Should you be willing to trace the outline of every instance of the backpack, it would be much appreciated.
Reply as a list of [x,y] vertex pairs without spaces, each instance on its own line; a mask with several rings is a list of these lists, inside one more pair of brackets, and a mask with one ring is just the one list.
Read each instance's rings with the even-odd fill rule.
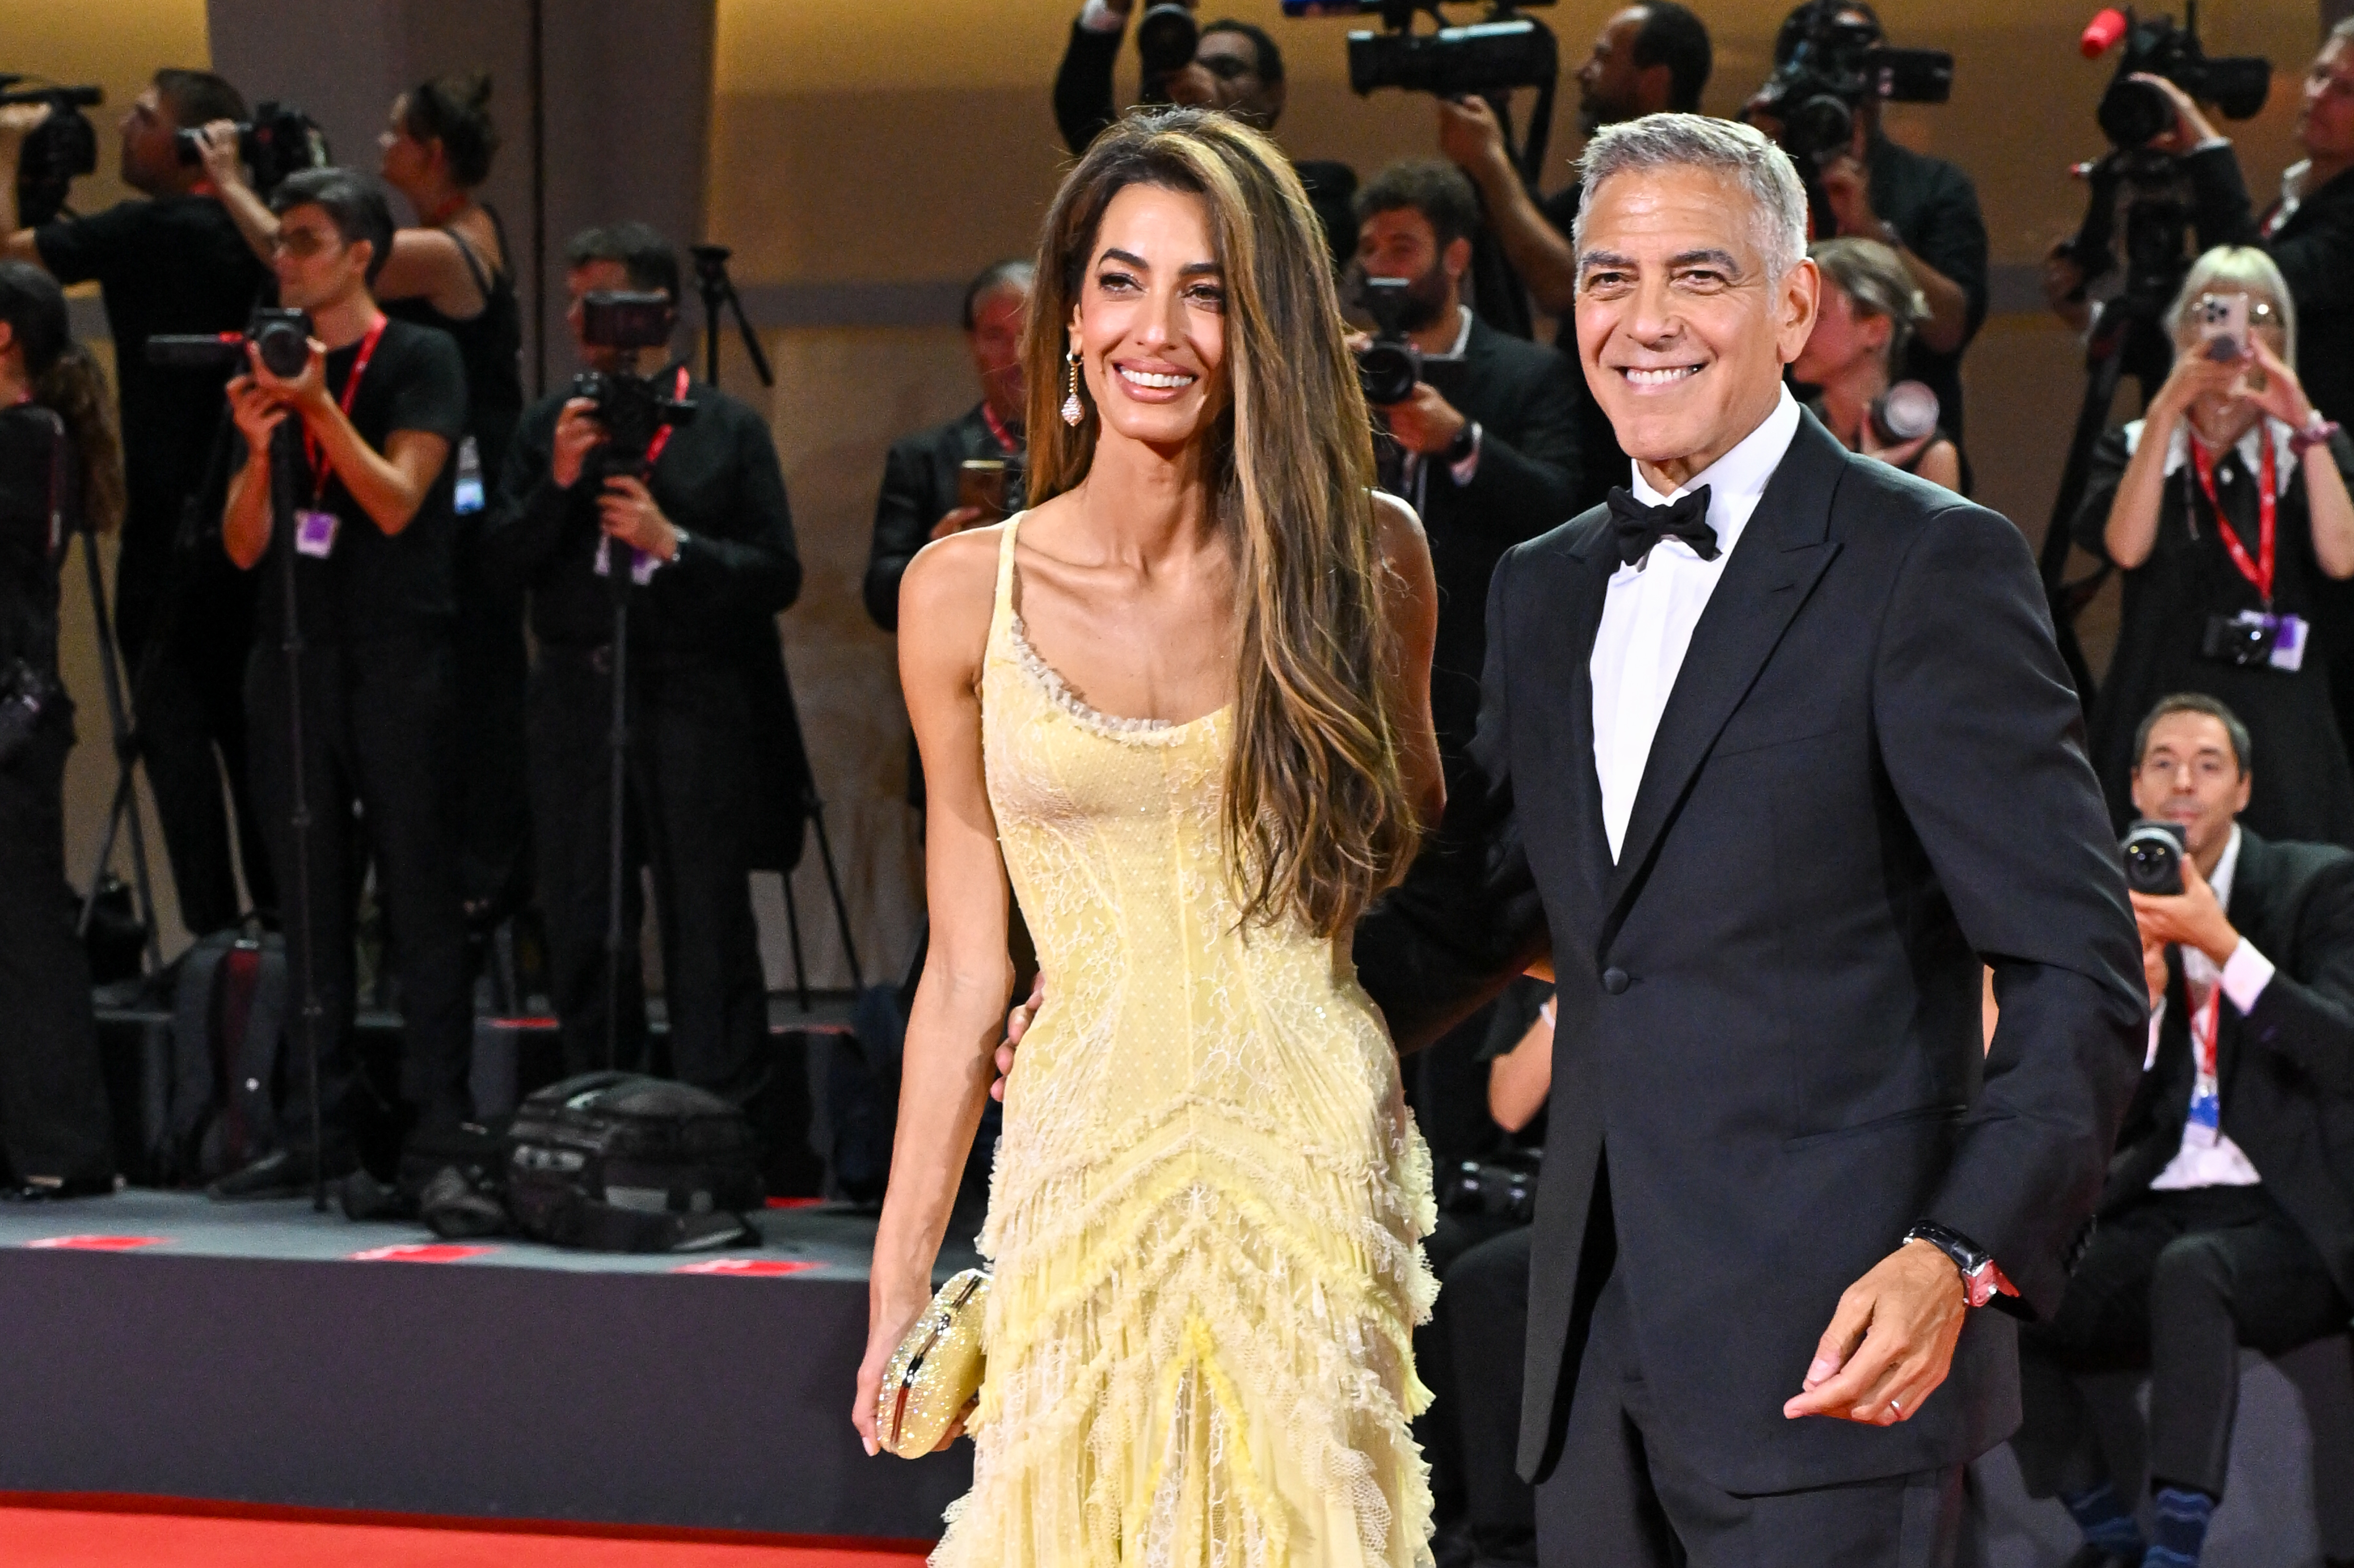
[[561,1245],[614,1252],[673,1252],[759,1244],[761,1236],[744,1216],[763,1203],[758,1147],[750,1122],[740,1108],[705,1091],[673,1082],[609,1070],[572,1077],[535,1092],[523,1101],[509,1129],[504,1198],[507,1211],[522,1234]]
[[288,1022],[288,970],[282,938],[249,927],[226,929],[202,938],[183,957],[173,990],[172,1076],[165,1173],[183,1181],[199,1182],[239,1169],[278,1146],[274,1082]]

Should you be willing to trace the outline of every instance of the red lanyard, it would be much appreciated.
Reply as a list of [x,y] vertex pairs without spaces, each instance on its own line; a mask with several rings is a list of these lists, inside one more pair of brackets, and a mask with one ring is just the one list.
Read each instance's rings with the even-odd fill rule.
[[[387,323],[387,318],[379,313],[362,340],[357,355],[339,398],[341,411],[348,420],[355,403],[356,391],[366,370]],[[316,440],[306,423],[302,437],[306,461],[314,479],[313,507],[317,508],[323,498],[333,471],[326,461],[323,443]]]
[[2237,569],[2258,591],[2267,610],[2270,607],[2274,573],[2276,509],[2274,457],[2268,429],[2260,424],[2257,430],[2261,457],[2259,558],[2252,562],[2233,526],[2221,509],[2211,460],[2203,444],[2194,435],[2190,443],[2195,474],[2209,502],[2218,530]]
[[992,408],[984,401],[981,408],[985,421],[993,437],[1002,449],[1009,457],[1016,455],[1020,450],[1018,442]]
[[[669,442],[673,432],[673,427],[666,422],[659,428],[648,443],[645,460],[646,468],[649,474]],[[674,400],[681,403],[684,402],[689,387],[689,376],[686,368],[682,365],[676,371]]]

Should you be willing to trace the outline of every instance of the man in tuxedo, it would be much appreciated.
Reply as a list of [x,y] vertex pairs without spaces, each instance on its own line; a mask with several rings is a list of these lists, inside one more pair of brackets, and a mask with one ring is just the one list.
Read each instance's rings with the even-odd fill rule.
[[[2012,1443],[2031,1494],[2062,1499],[2085,1535],[2084,1568],[2120,1563],[2180,1568],[2198,1561],[2208,1520],[2223,1490],[2237,1395],[2240,1345],[2276,1353],[2346,1328],[2354,1277],[2354,1205],[2327,1153],[2354,1140],[2354,853],[2336,846],[2268,842],[2236,824],[2252,783],[2247,730],[2223,705],[2201,694],[2167,697],[2143,723],[2132,797],[2141,816],[2179,823],[2188,841],[2178,895],[2134,895],[2153,1012],[2144,1075],[2102,1197],[2099,1225],[2054,1318],[2020,1335],[2025,1422]],[[2146,1368],[2151,1372],[2148,1450],[2157,1540],[2146,1543],[2105,1465],[2074,1373]]]
[[[1781,385],[1815,318],[1819,280],[1804,256],[1805,194],[1787,157],[1750,127],[1669,113],[1602,129],[1588,148],[1578,230],[1578,351],[1635,469],[1628,492],[1504,556],[1490,590],[1482,711],[1460,805],[1479,831],[1446,840],[1358,932],[1356,967],[1405,1049],[1429,1041],[1537,960],[1558,976],[1555,1064],[1532,1256],[1520,1469],[1538,1485],[1541,1561],[1564,1564],[1930,1564],[1952,1561],[1967,1461],[2009,1433],[2019,1412],[2014,1317],[2052,1313],[2135,1080],[2147,1008],[2119,862],[2028,547],[2007,520],[1839,446]],[[1992,965],[2002,1019],[1988,1050],[1980,1036],[1979,964]]]

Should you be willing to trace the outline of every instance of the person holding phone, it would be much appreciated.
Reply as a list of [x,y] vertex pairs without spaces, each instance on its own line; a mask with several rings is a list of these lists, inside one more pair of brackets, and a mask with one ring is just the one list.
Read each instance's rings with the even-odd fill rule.
[[2166,318],[2177,348],[2176,365],[2141,418],[2108,434],[2095,450],[2091,480],[2073,529],[2078,543],[2124,572],[2124,607],[2116,652],[2090,709],[2091,754],[2118,824],[2130,819],[2135,728],[2160,695],[2202,692],[2236,710],[2268,759],[2243,817],[2267,837],[2354,844],[2354,779],[2335,716],[2327,652],[2313,641],[2315,603],[2326,582],[2354,577],[2354,504],[2347,488],[2354,446],[2313,408],[2295,368],[2296,304],[2274,262],[2254,248],[2217,247],[2195,261]]

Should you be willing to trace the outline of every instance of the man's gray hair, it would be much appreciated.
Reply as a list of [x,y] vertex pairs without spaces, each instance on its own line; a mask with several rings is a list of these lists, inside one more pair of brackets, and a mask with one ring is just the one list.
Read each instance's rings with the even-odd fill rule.
[[1690,113],[1662,112],[1600,128],[1590,141],[1581,164],[1583,184],[1573,237],[1574,248],[1582,255],[1587,219],[1597,191],[1609,178],[1673,168],[1701,168],[1722,175],[1746,191],[1754,202],[1757,245],[1770,279],[1778,279],[1806,257],[1808,205],[1804,187],[1787,154],[1751,125]]

